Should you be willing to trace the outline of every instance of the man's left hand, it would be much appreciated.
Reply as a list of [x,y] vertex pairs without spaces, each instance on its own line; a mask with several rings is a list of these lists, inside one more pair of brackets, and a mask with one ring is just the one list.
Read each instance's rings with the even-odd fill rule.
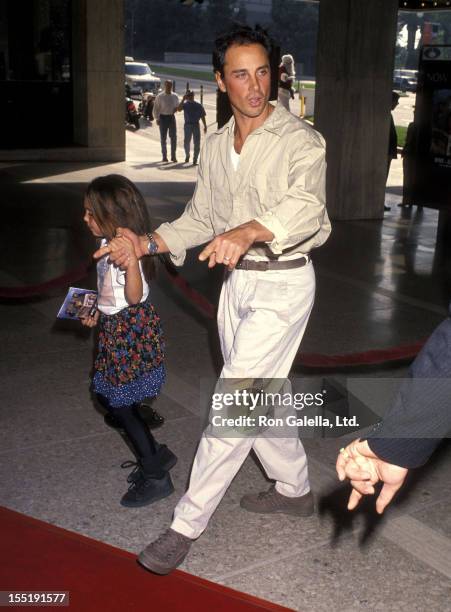
[[269,241],[273,239],[273,234],[254,219],[222,234],[218,236],[205,247],[199,256],[199,261],[204,261],[208,259],[208,267],[211,268],[218,264],[224,264],[229,270],[233,270],[239,260],[248,250],[254,242],[261,241]]

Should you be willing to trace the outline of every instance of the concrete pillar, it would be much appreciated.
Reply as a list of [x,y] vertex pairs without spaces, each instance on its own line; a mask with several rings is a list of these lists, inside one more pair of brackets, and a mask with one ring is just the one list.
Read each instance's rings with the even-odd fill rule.
[[320,0],[320,9],[317,60],[315,113],[315,126],[325,137],[327,144],[328,178],[327,182],[328,210],[332,219],[377,219],[383,216],[384,196],[386,177],[392,83],[398,7],[398,0]]
[[110,161],[125,160],[125,137],[124,116],[125,112],[124,41],[124,15],[123,0],[76,0],[72,5],[73,86],[74,118],[74,139],[75,143],[92,149],[92,159]]

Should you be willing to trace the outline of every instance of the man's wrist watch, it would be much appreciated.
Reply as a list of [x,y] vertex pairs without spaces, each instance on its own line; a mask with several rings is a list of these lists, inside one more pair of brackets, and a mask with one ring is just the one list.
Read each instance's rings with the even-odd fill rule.
[[146,235],[149,240],[147,247],[147,250],[149,255],[153,255],[157,254],[158,250],[158,245],[153,236],[152,233],[148,232],[147,231]]

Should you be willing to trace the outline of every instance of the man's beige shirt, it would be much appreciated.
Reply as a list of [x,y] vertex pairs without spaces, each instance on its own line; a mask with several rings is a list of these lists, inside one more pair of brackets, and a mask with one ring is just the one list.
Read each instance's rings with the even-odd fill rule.
[[234,170],[231,158],[231,150],[233,146],[235,122],[233,116],[227,124],[207,138],[201,155],[197,182],[194,194],[182,215],[172,223],[164,223],[156,230],[166,243],[175,264],[182,265],[188,248],[208,242],[216,236],[254,218],[274,234],[272,242],[255,244],[247,251],[250,257],[273,259],[282,255],[306,254],[326,241],[330,233],[331,228],[325,205],[325,145],[323,137],[306,123],[288,112],[282,105],[278,104],[273,112],[264,123],[247,137],[241,152],[238,170]]

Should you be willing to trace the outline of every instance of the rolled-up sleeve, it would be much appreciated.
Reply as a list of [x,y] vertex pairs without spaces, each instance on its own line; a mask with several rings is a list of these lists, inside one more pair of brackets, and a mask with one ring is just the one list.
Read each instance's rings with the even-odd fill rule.
[[164,223],[155,230],[162,238],[168,247],[171,259],[175,265],[180,266],[184,263],[187,249],[200,245],[212,239],[214,234],[211,218],[211,193],[208,175],[208,159],[206,163],[205,146],[200,159],[198,171],[198,178],[193,196],[180,217],[171,223]]
[[[323,243],[330,232],[330,223],[326,212],[325,193],[326,172],[325,147],[323,139],[318,135],[315,139],[311,139],[307,146],[299,146],[295,147],[291,158],[288,179],[288,190],[279,202],[274,206],[257,217],[255,219],[273,233],[274,237],[272,241],[267,243],[273,254],[280,254],[285,250],[296,245],[309,242],[313,239],[312,244],[307,245],[306,252],[312,247]],[[323,239],[313,240],[317,234],[324,234]]]

